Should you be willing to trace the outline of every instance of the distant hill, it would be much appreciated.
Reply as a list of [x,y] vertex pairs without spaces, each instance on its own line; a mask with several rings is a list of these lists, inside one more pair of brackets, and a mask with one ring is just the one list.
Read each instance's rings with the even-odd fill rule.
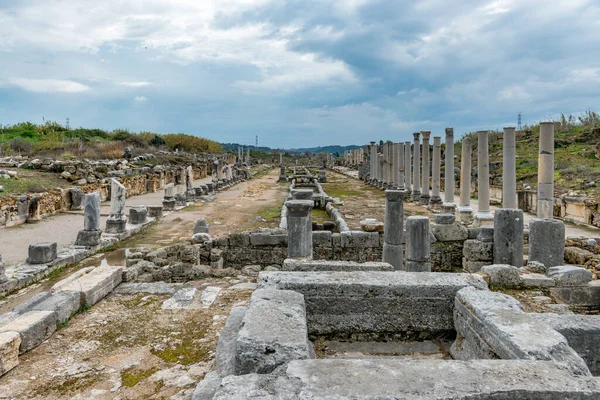
[[301,152],[305,152],[320,153],[322,152],[332,154],[336,153],[343,154],[345,150],[350,150],[362,147],[363,146],[351,145],[347,146],[335,145],[328,146],[316,147],[309,148],[305,148],[291,149],[288,151]]

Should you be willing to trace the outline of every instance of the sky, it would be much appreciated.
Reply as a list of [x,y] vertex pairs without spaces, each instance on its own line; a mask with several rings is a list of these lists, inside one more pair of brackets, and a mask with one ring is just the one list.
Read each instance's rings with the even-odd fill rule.
[[445,127],[454,127],[456,138],[469,131],[516,126],[519,111],[527,124],[589,109],[597,111],[600,91],[600,0],[463,0],[459,1],[437,0],[287,0],[0,0],[0,124],[53,120],[63,124],[68,116],[71,126],[192,134],[223,142],[254,144],[256,134],[262,147],[292,148],[339,144],[364,144],[373,140],[411,141],[413,131],[429,130],[442,137]]

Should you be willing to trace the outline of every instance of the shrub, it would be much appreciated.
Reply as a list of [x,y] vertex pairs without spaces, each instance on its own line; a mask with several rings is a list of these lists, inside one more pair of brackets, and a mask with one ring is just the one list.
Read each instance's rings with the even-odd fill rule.
[[151,145],[155,147],[158,147],[166,145],[166,141],[161,137],[157,135],[155,135],[153,139],[150,142]]
[[19,138],[16,138],[11,141],[10,145],[12,150],[16,152],[18,152],[22,154],[29,154],[32,150],[32,145],[31,143]]

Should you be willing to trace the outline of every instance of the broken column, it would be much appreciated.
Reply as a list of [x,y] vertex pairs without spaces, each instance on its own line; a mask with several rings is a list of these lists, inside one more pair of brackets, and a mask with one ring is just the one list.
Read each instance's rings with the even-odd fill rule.
[[444,202],[442,206],[442,213],[455,214],[454,191],[455,186],[454,171],[454,145],[453,128],[446,128],[445,131],[445,193]]
[[384,228],[383,261],[391,264],[395,270],[403,270],[403,252],[402,247],[403,225],[403,202],[404,192],[400,190],[389,190],[385,190],[386,201]]
[[100,229],[100,198],[98,192],[90,193],[85,195],[84,218],[84,229],[78,232],[77,238],[75,244],[76,245],[89,247],[99,245],[102,231]]
[[432,194],[430,200],[430,206],[435,209],[439,207],[442,203],[440,195],[440,185],[441,163],[441,137],[435,135],[433,143],[432,178]]
[[494,214],[494,228],[493,232],[494,242],[494,254],[493,258],[494,264],[508,264],[519,268],[523,266],[523,249],[524,241],[523,237],[524,223],[523,211],[519,209],[504,209],[497,209]]
[[288,239],[288,258],[299,259],[312,259],[313,246],[312,245],[312,210],[314,203],[312,200],[287,200],[285,204],[287,211]]
[[538,171],[538,185],[537,214],[537,218],[553,218],[554,188],[554,122],[540,122],[539,150]]
[[404,144],[405,164],[405,169],[404,173],[405,179],[405,191],[409,196],[411,193],[411,176],[412,178],[411,169],[411,142],[407,140]]
[[419,132],[412,133],[414,137],[413,148],[413,188],[411,198],[414,201],[419,201],[421,195],[420,184],[420,151]]
[[148,209],[144,206],[137,206],[135,207],[130,208],[129,213],[129,222],[134,225],[144,224],[147,220]]
[[503,208],[509,209],[513,209],[517,208],[516,177],[516,150],[515,127],[505,127],[503,130],[503,171],[502,182],[503,188],[502,192]]
[[422,131],[421,133],[423,138],[422,151],[422,185],[421,189],[422,193],[420,197],[420,205],[428,205],[430,200],[430,192],[429,188],[430,182],[430,167],[429,158],[430,149],[429,142],[431,131]]
[[547,268],[563,265],[564,261],[565,233],[565,227],[564,222],[548,218],[550,219],[532,219],[529,223],[529,253],[528,261],[536,261],[542,263]]
[[473,210],[470,204],[470,191],[471,181],[472,159],[472,149],[469,137],[464,137],[462,140],[460,188],[460,199],[458,209],[458,219],[461,224],[468,225],[473,222]]
[[111,181],[111,200],[110,213],[106,223],[106,233],[121,233],[126,231],[126,226],[127,218],[124,214],[126,190],[124,186],[120,182],[113,178]]
[[174,183],[170,183],[165,186],[165,193],[162,204],[163,204],[163,210],[166,211],[175,211],[176,201],[174,197]]
[[424,216],[409,216],[406,221],[406,272],[431,272],[430,251],[430,241],[429,218]]
[[478,139],[478,210],[475,217],[475,226],[491,225],[493,218],[492,214],[490,212],[489,187],[489,161],[488,138],[489,131],[477,131]]
[[186,190],[193,190],[193,170],[191,166],[188,166],[185,171],[186,176],[185,174],[186,180],[185,179],[186,186]]

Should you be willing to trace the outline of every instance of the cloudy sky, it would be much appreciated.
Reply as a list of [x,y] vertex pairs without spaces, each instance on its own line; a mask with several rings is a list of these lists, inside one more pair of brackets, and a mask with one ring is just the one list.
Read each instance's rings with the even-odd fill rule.
[[438,135],[448,126],[454,127],[456,137],[469,131],[515,125],[520,110],[525,122],[540,121],[565,113],[577,113],[589,108],[599,111],[600,77],[600,0],[509,0],[505,1],[308,0],[0,0],[0,124],[49,119],[63,123],[68,116],[73,126],[189,133],[225,142],[252,143],[257,134],[261,145],[284,148],[332,144],[363,144],[374,139],[409,140],[412,131],[429,130]]

